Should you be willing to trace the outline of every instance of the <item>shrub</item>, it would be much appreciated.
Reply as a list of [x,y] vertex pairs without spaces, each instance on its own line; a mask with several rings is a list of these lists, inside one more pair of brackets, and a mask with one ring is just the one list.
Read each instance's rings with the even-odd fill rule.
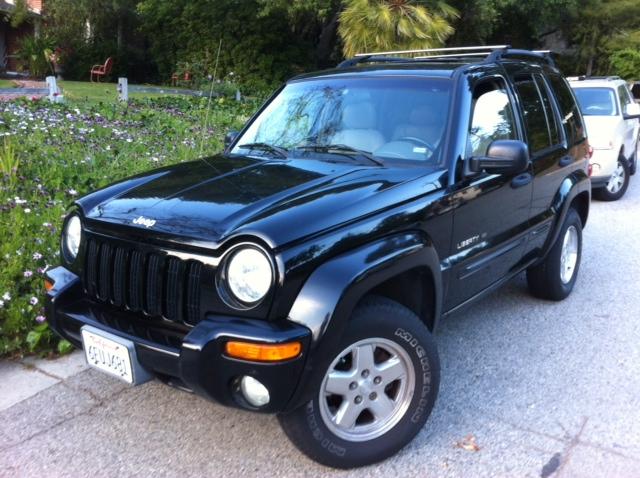
[[31,36],[26,36],[22,38],[17,54],[23,69],[27,69],[32,77],[41,78],[53,70],[48,60],[52,50],[52,46],[50,42],[44,38]]

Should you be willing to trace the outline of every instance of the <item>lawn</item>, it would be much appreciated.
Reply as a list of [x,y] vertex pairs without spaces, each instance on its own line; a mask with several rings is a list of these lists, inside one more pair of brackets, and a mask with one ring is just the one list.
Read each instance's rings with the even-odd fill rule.
[[0,286],[0,355],[14,355],[29,351],[48,353],[58,347],[62,352],[69,344],[59,343],[49,330],[43,314],[43,272],[59,263],[59,236],[62,220],[69,206],[75,198],[122,178],[139,172],[174,163],[192,160],[203,154],[220,151],[225,131],[241,126],[258,104],[240,103],[227,99],[213,99],[209,114],[209,127],[204,131],[204,119],[207,115],[208,100],[178,96],[132,99],[128,107],[115,101],[115,85],[63,82],[66,103],[53,105],[45,101],[21,100],[0,104]]

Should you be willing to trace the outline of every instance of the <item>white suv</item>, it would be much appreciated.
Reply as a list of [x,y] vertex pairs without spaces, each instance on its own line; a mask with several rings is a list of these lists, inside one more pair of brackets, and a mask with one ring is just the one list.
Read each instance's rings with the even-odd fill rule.
[[592,169],[591,181],[595,196],[602,200],[613,201],[621,198],[628,187],[630,176],[635,173],[639,154],[640,106],[634,102],[629,88],[626,82],[618,77],[587,77],[569,78],[569,82],[574,91],[583,114],[590,144],[594,148],[590,164]]

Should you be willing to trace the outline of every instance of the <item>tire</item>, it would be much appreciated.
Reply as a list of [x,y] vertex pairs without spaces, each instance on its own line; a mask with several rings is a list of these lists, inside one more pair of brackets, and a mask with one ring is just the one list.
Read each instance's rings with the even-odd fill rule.
[[595,197],[602,201],[616,201],[623,197],[628,187],[630,178],[630,167],[628,162],[624,158],[619,157],[616,169],[606,186],[597,189],[593,191]]
[[639,157],[638,159],[640,152],[640,134],[636,141],[636,146],[635,151],[632,157],[632,160],[630,166],[630,175],[635,175],[637,168],[637,164]]
[[[424,425],[434,406],[439,387],[440,367],[436,344],[426,327],[414,313],[396,302],[380,297],[371,297],[362,302],[354,312],[338,347],[339,352],[328,367],[322,367],[310,381],[314,399],[295,410],[278,416],[282,429],[295,446],[310,458],[322,464],[337,468],[353,468],[381,461],[394,454],[411,441]],[[342,409],[345,422],[341,427],[330,419],[339,415]],[[350,416],[355,421],[351,429],[346,426]],[[391,381],[398,371],[403,371],[405,375]],[[386,378],[382,369],[391,365]],[[375,358],[375,362],[366,360]]]
[[[527,280],[530,291],[534,296],[544,299],[558,301],[565,299],[572,291],[578,275],[581,258],[582,246],[582,222],[575,209],[570,208],[556,240],[543,262],[527,269]],[[570,253],[563,259],[563,251]],[[572,262],[574,266],[569,270]]]

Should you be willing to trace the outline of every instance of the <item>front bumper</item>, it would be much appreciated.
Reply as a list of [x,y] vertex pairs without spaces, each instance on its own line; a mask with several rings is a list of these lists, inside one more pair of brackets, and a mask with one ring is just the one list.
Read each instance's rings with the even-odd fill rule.
[[[86,298],[80,278],[63,267],[58,267],[47,272],[47,278],[54,284],[46,298],[46,314],[51,328],[78,348],[82,348],[80,329],[85,325],[93,326],[131,341],[135,344],[137,357],[141,365],[154,376],[167,383],[192,392],[225,405],[271,413],[286,410],[291,398],[296,390],[302,374],[311,337],[310,329],[286,320],[271,322],[262,320],[208,315],[194,327],[188,327],[166,321],[154,321],[129,313],[116,310],[106,305],[94,302]],[[271,363],[251,362],[228,357],[224,353],[224,346],[229,339],[273,344],[300,341],[302,345],[302,353],[296,358],[282,362]],[[267,405],[256,409],[244,401],[238,389],[238,379],[246,374],[258,380],[268,388],[271,399]]]

